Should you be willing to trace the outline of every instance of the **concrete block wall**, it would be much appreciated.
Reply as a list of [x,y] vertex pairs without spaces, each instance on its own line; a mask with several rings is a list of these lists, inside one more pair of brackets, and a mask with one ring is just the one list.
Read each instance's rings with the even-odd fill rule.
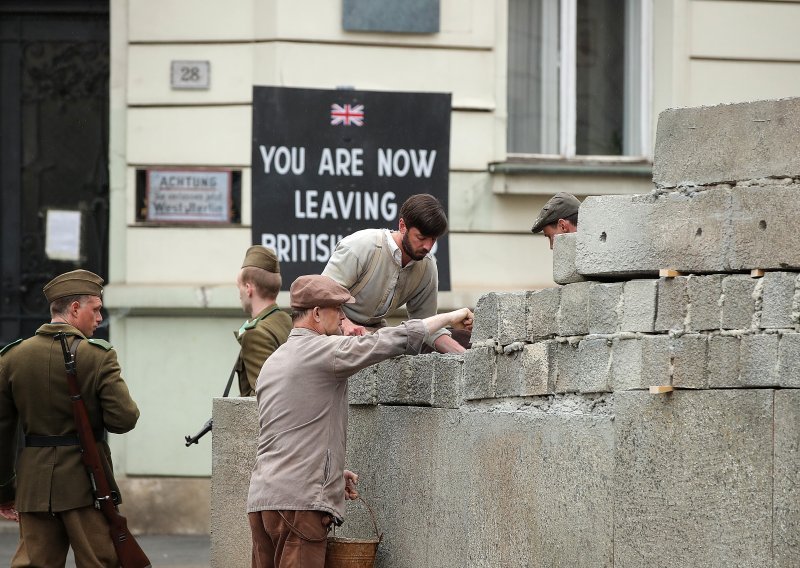
[[[364,370],[349,380],[350,424],[347,465],[361,476],[360,489],[374,507],[383,535],[377,567],[482,567],[797,567],[800,561],[800,264],[789,215],[799,206],[800,163],[788,148],[798,148],[800,108],[795,100],[670,111],[660,121],[653,193],[642,196],[587,199],[581,208],[578,234],[556,240],[558,262],[564,285],[547,290],[487,294],[478,301],[471,349],[462,355],[403,356]],[[219,399],[215,404],[214,470],[212,514],[212,566],[248,566],[243,494],[254,452],[253,430],[239,424],[256,419],[254,399]],[[373,529],[359,505],[350,505],[341,535],[367,537]],[[652,277],[658,269],[670,267],[686,273],[669,279]],[[650,386],[672,386],[672,393],[650,394]],[[758,159],[758,165],[741,164],[749,155]],[[751,268],[768,269],[762,276],[749,274]]]

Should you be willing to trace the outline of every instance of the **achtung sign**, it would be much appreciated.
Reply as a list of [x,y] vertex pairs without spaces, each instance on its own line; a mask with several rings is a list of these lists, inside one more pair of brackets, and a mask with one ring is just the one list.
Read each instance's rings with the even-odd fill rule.
[[152,169],[147,171],[146,186],[147,220],[160,222],[215,223],[229,223],[231,215],[231,182],[232,174],[230,170]]
[[[285,290],[301,274],[320,274],[338,241],[346,235],[365,228],[397,228],[400,206],[411,194],[428,193],[435,195],[448,210],[449,145],[451,100],[450,94],[254,87],[253,100],[252,194],[252,241],[274,249],[280,261]],[[446,235],[437,241],[435,252],[439,270],[439,289],[450,290],[448,239]]]

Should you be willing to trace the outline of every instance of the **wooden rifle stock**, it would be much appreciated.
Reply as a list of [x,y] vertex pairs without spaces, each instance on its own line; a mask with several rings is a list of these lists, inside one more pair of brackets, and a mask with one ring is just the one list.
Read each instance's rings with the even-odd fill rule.
[[118,511],[113,499],[112,492],[103,465],[77,381],[75,358],[68,348],[65,333],[60,333],[54,336],[60,340],[64,358],[68,388],[72,403],[73,413],[81,449],[82,460],[87,470],[95,499],[95,507],[101,511],[109,525],[110,535],[122,568],[151,568],[151,563],[146,555],[127,528],[127,521]]

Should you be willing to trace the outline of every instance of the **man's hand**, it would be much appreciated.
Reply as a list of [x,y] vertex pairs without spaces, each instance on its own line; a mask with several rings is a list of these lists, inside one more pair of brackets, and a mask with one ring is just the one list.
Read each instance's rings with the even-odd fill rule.
[[344,470],[343,476],[345,480],[345,500],[353,500],[358,499],[359,495],[355,487],[358,481],[358,475],[353,472],[349,470]]
[[349,318],[345,318],[342,322],[343,335],[348,336],[362,336],[368,333],[365,327],[353,323]]
[[19,522],[19,515],[17,511],[14,507],[14,502],[13,501],[9,502],[0,504],[0,516],[10,521]]
[[473,327],[474,319],[474,314],[469,310],[465,308],[467,310],[468,314],[464,319],[453,323],[451,326],[454,329],[464,329],[471,332]]

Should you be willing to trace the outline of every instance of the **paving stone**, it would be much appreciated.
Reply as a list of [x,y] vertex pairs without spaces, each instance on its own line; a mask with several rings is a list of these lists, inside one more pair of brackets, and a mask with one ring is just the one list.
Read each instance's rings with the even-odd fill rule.
[[800,490],[800,390],[775,390],[774,490],[774,501],[773,546],[775,568],[792,568],[800,566],[800,499],[797,494]]
[[699,331],[720,329],[721,323],[721,303],[723,275],[715,274],[715,275],[690,276],[687,283],[689,307],[689,331]]
[[684,330],[686,321],[688,301],[687,282],[689,278],[682,276],[671,278],[659,278],[658,284],[657,310],[655,324],[655,331]]
[[661,568],[683,566],[725,568],[732,566],[771,567],[772,527],[772,478],[773,390],[759,390],[727,390],[677,391],[664,395],[652,395],[646,392],[629,391],[614,393],[615,418],[614,533],[614,568]]
[[722,298],[721,323],[722,329],[751,329],[755,307],[754,291],[758,280],[747,275],[731,275],[724,278],[722,284]]
[[588,305],[588,333],[593,334],[612,334],[618,331],[620,322],[622,309],[621,302],[623,290],[623,283],[592,283],[589,290]]
[[473,400],[490,398],[494,397],[495,387],[496,354],[493,348],[484,347],[478,348],[474,347],[464,353],[463,372],[463,394],[464,400]]
[[587,279],[577,272],[575,261],[575,249],[578,236],[574,233],[559,234],[554,236],[552,253],[553,255],[553,280],[558,284],[564,285],[572,283],[585,281]]
[[557,332],[557,316],[561,299],[562,287],[553,287],[529,292],[527,298],[527,335],[528,341],[533,341],[554,336]]
[[793,272],[768,272],[763,276],[762,302],[760,326],[764,328],[790,328],[795,326],[796,322],[793,312],[793,304],[798,274]]
[[653,181],[657,186],[700,185],[739,180],[747,180],[772,177],[792,177],[800,175],[800,156],[795,150],[800,144],[800,99],[792,98],[701,107],[664,110],[659,116],[654,152]]
[[777,334],[765,334],[763,335],[747,335],[742,337],[740,348],[740,385],[747,387],[766,387],[779,386],[781,382],[778,371],[778,346],[779,338]]
[[800,388],[800,333],[784,333],[780,335],[778,351],[779,369],[779,380],[780,386],[787,388]]
[[563,336],[567,336],[584,335],[588,333],[588,300],[591,282],[583,282],[566,285],[562,288],[560,306],[557,316],[557,325],[558,335]]
[[741,346],[741,338],[730,336],[711,336],[708,341],[707,383],[709,388],[730,388],[741,387],[739,362]]
[[621,328],[622,331],[643,332],[652,333],[655,329],[655,320],[657,305],[657,294],[658,280],[653,279],[645,280],[632,280],[624,283],[624,305]]

